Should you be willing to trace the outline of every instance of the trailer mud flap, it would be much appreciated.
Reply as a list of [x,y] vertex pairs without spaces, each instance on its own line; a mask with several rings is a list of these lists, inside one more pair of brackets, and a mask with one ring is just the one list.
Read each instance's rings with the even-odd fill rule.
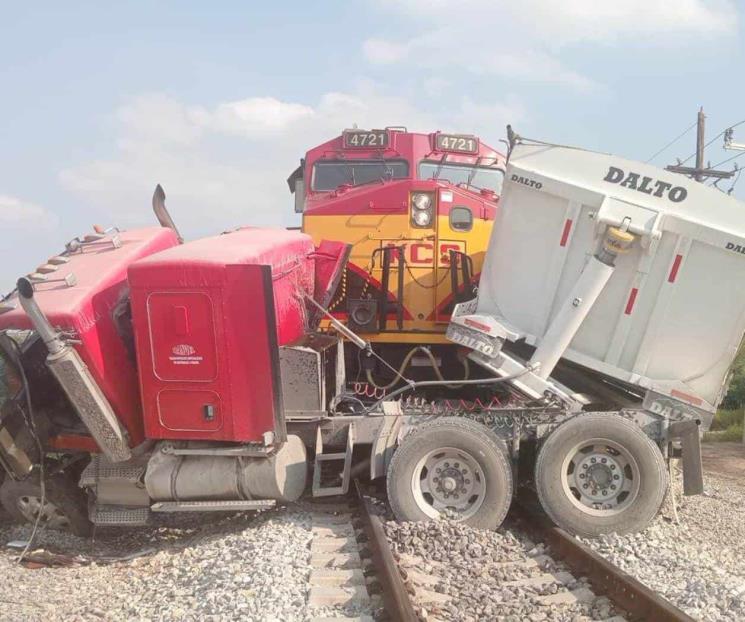
[[668,431],[668,441],[680,440],[682,445],[683,489],[685,495],[693,495],[702,494],[704,490],[703,481],[703,473],[699,427],[699,420],[687,420],[670,424]]

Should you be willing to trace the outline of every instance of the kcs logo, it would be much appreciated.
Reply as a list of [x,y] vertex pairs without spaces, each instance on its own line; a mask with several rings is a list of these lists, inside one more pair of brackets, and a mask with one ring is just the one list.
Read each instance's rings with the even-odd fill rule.
[[[436,254],[438,267],[450,267],[450,250],[465,253],[466,253],[466,243],[463,241],[448,241],[442,240],[437,243],[430,241],[419,241],[411,243],[392,242],[385,242],[384,245],[390,247],[403,247],[404,257],[406,263],[413,267],[432,267],[434,263]],[[397,250],[392,253],[391,264],[393,267],[397,266],[400,250]]]

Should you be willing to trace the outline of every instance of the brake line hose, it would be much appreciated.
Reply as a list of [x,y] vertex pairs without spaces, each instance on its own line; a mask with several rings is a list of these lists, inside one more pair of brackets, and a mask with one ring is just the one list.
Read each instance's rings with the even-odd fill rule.
[[468,379],[470,375],[470,366],[467,358],[463,359],[462,363],[464,367],[464,376],[462,380],[458,381],[446,380],[443,376],[437,364],[437,361],[429,348],[422,346],[416,346],[410,350],[404,359],[398,370],[396,370],[394,379],[386,385],[380,385],[374,380],[371,369],[367,370],[366,374],[368,382],[377,389],[386,391],[402,381],[409,382],[402,374],[407,368],[415,354],[420,351],[424,353],[428,358],[436,376],[441,383],[447,388],[456,389],[462,386],[460,383]]

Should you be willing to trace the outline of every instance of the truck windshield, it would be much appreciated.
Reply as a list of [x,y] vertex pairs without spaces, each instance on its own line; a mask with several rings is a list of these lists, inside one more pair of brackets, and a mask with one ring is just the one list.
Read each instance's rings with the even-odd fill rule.
[[316,191],[327,191],[334,190],[340,186],[345,185],[357,186],[377,181],[384,180],[408,178],[409,174],[408,162],[401,160],[335,160],[318,162],[313,166],[312,183],[311,188]]
[[447,163],[441,165],[440,162],[422,161],[419,166],[419,179],[430,179],[435,178],[449,182],[455,185],[462,184],[477,190],[485,189],[492,190],[497,194],[501,194],[504,172],[499,169],[489,167]]

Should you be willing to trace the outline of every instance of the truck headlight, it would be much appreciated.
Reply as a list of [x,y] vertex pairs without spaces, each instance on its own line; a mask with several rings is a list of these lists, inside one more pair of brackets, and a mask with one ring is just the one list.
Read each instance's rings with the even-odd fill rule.
[[431,226],[433,217],[433,196],[429,193],[415,193],[411,195],[411,222],[416,227],[424,228]]

